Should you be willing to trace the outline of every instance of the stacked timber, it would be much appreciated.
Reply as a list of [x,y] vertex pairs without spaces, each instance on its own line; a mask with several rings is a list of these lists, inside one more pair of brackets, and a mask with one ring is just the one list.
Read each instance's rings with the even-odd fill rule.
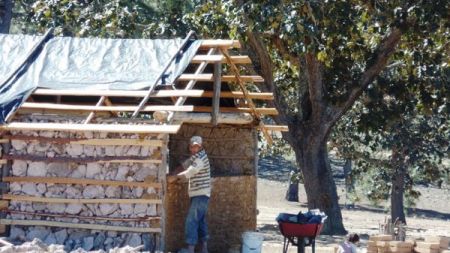
[[415,251],[419,253],[450,253],[449,249],[450,237],[440,236],[429,236],[427,237],[426,237],[424,242],[417,242],[416,246]]

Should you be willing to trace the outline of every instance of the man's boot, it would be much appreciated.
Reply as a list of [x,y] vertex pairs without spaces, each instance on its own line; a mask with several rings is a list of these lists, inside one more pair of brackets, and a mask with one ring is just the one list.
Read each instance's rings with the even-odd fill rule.
[[188,245],[188,253],[195,253],[195,245]]
[[201,253],[208,253],[207,242],[203,242],[202,245],[202,249]]

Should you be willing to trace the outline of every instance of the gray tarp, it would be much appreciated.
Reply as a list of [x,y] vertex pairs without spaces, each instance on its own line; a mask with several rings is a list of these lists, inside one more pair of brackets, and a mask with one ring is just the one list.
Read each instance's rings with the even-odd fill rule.
[[[4,123],[6,117],[17,109],[20,105],[36,87],[55,89],[114,90],[139,90],[146,89],[154,83],[172,57],[178,50],[184,39],[158,40],[136,39],[109,39],[87,38],[56,37],[49,40],[34,61],[25,69],[14,78],[0,87],[0,124]],[[17,69],[35,45],[42,37],[38,36],[16,35],[0,35],[0,84],[4,83],[5,78]],[[180,57],[176,59],[165,74],[164,83],[172,83],[186,68],[200,45],[202,41],[193,41]]]

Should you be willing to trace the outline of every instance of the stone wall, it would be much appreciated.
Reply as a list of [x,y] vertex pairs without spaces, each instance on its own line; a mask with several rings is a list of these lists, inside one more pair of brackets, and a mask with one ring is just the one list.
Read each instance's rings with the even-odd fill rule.
[[[183,125],[178,134],[171,136],[169,144],[170,150],[170,169],[172,170],[183,160],[189,157],[188,146],[190,137],[194,135],[202,136],[204,143],[204,147],[208,155],[211,164],[212,182],[212,188],[208,216],[210,235],[209,248],[211,252],[228,252],[228,249],[238,247],[241,243],[241,236],[243,232],[256,229],[256,181],[257,159],[257,141],[256,130],[249,128],[240,128],[224,126],[216,127],[193,125]],[[165,197],[166,222],[165,227],[166,232],[165,242],[167,250],[172,251],[185,247],[184,240],[184,222],[189,205],[189,200],[187,192],[187,184],[174,183],[168,185]]]
[[[24,177],[49,177],[104,180],[113,181],[141,182],[145,181],[162,182],[165,174],[165,158],[162,154],[162,146],[124,145],[94,145],[76,144],[80,140],[96,139],[100,140],[121,139],[164,140],[165,135],[151,135],[141,136],[133,134],[98,133],[89,132],[77,133],[46,131],[11,131],[10,136],[10,149],[6,155],[11,162],[4,165],[3,176]],[[163,215],[163,210],[158,204],[136,203],[103,203],[99,204],[59,203],[32,201],[20,201],[10,200],[6,219],[15,220],[61,222],[81,224],[97,224],[122,227],[160,227],[159,217]],[[86,250],[109,249],[126,245],[135,246],[144,245],[146,249],[158,248],[160,234],[120,232],[111,230],[95,230],[42,226],[21,226],[11,225],[10,239],[14,241],[29,241],[36,237],[49,244],[64,244],[67,251],[81,247]],[[120,186],[68,184],[57,184],[41,182],[10,182],[8,194],[44,198],[79,199],[140,199],[153,198],[162,199],[163,193],[159,188],[151,188]],[[154,159],[160,162],[133,162],[140,159]],[[121,162],[125,160],[135,160],[132,162]],[[150,223],[147,218],[154,218]]]

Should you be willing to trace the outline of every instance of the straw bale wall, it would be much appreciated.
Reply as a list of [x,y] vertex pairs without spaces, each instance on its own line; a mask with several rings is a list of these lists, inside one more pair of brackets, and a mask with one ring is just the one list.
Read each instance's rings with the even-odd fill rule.
[[[4,154],[10,161],[3,165],[2,176],[10,176],[18,178],[26,177],[84,179],[130,182],[163,182],[165,173],[165,156],[161,154],[168,137],[161,135],[150,135],[142,136],[131,134],[101,133],[86,132],[74,133],[51,131],[12,131],[2,135],[9,135],[10,142],[3,145],[9,149]],[[13,195],[41,198],[45,201],[23,201],[11,200],[8,205],[7,215],[2,220],[59,222],[74,224],[88,224],[140,228],[161,228],[159,217],[163,215],[162,206],[158,204],[138,203],[56,203],[46,202],[50,198],[73,199],[103,199],[163,199],[163,191],[157,187],[115,186],[88,184],[73,184],[37,182],[24,182],[12,181],[5,193]],[[66,250],[81,248],[88,250],[109,249],[126,245],[134,247],[144,245],[147,250],[159,247],[160,235],[146,232],[120,232],[113,229],[97,230],[72,228],[60,226],[11,225],[9,237],[14,242],[28,241],[38,238],[48,244],[64,244]],[[163,147],[150,145],[119,145],[109,144],[105,145],[77,144],[79,140],[87,141],[93,139],[100,141],[115,139],[131,140],[135,139],[163,141]],[[72,122],[77,120],[72,118],[60,119],[57,122]],[[159,162],[133,162],[141,159],[150,160]],[[96,161],[100,159],[119,159],[114,161]],[[40,118],[41,122],[56,122],[48,120]],[[155,217],[151,222],[143,219]],[[27,121],[38,121],[30,117]]]
[[[171,136],[169,144],[170,154],[169,161],[171,170],[175,169],[179,162],[189,157],[188,145],[190,137],[197,134],[203,138],[203,144],[211,164],[212,184],[212,191],[209,204],[208,219],[210,237],[209,248],[211,252],[227,252],[229,248],[234,248],[241,243],[241,236],[244,231],[256,230],[256,185],[257,163],[257,139],[256,130],[249,128],[239,128],[226,126],[214,127],[203,125],[186,125],[182,126],[178,134]],[[187,192],[187,184],[176,183],[168,185],[165,197],[166,222],[165,229],[165,244],[167,250],[172,251],[185,247],[184,240],[184,222],[189,206],[189,198]]]
[[[219,253],[228,252],[228,249],[233,248],[241,244],[241,236],[243,232],[256,229],[256,176],[234,176],[232,177],[216,177],[212,179],[212,189],[207,218],[210,237],[209,244],[209,248],[210,252]],[[166,250],[176,252],[175,250],[185,247],[184,238],[184,222],[189,206],[189,199],[187,193],[187,183],[173,183],[168,185],[165,202],[166,216],[166,231],[165,238]]]

